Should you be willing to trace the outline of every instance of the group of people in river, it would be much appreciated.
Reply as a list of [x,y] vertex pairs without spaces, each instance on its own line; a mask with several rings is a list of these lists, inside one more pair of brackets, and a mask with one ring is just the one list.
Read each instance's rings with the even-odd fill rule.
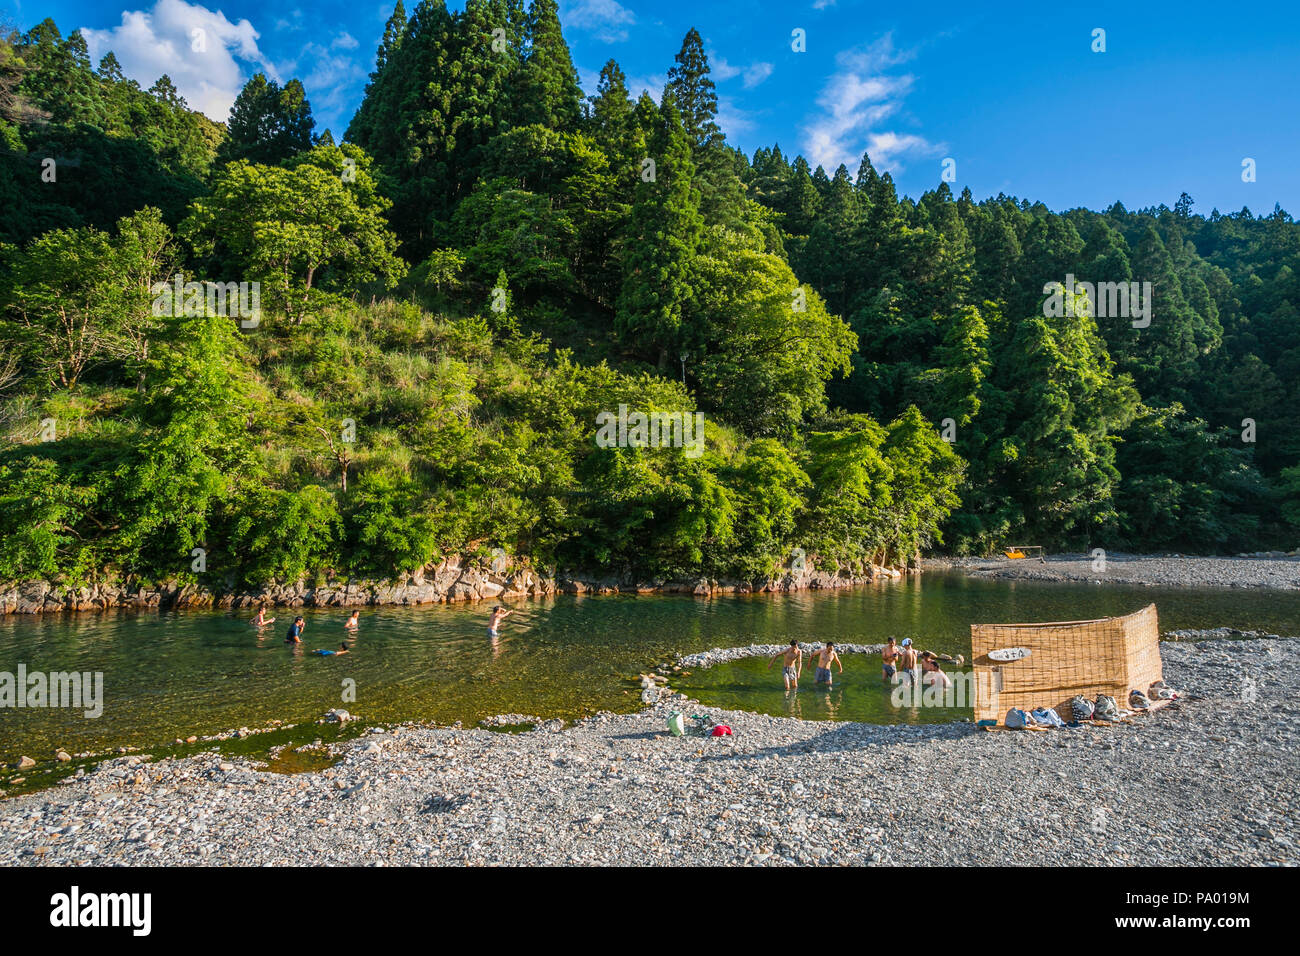
[[[294,618],[286,633],[284,643],[291,645],[302,645],[302,636],[306,626],[306,620],[301,614]],[[274,624],[277,618],[267,616],[267,609],[265,605],[260,605],[254,618],[250,620],[250,625],[259,629]],[[354,609],[342,627],[354,635],[358,631],[360,611]],[[312,653],[322,656],[338,656],[350,653],[349,644],[344,640],[338,650],[319,649]]]
[[[951,686],[952,680],[942,671],[940,658],[931,651],[918,652],[909,637],[899,644],[892,635],[882,649],[882,678],[886,683],[897,684],[935,685],[945,688]],[[780,658],[783,666],[782,675],[786,690],[797,689],[803,667],[804,653],[797,639],[792,639],[788,647],[772,655],[768,663],[768,670]],[[815,686],[829,688],[833,686],[831,667],[835,666],[842,675],[843,667],[833,642],[828,641],[824,646],[809,655],[815,663]]]
[[[488,624],[488,634],[496,649],[500,625],[513,611],[497,604],[493,609]],[[297,615],[286,632],[284,643],[292,645],[301,645],[306,622],[302,615]],[[260,605],[254,618],[250,620],[250,626],[260,629],[275,623],[276,618],[267,616],[267,606]],[[355,634],[359,628],[360,611],[354,609],[342,627]],[[350,653],[349,645],[345,640],[338,650],[320,649],[312,653],[324,656],[335,656]]]
[[[941,669],[939,657],[930,651],[918,652],[909,637],[899,644],[892,635],[882,649],[882,678],[886,683],[949,687],[953,682]],[[778,658],[782,660],[782,676],[786,691],[797,690],[804,664],[804,652],[797,639],[792,639],[788,647],[772,655],[768,663],[769,670]],[[830,689],[833,685],[832,666],[842,675],[844,667],[832,641],[827,641],[823,647],[809,654],[815,665],[814,685]],[[486,628],[495,650],[498,646],[501,623],[514,612],[497,604],[492,611]],[[286,633],[285,644],[300,645],[306,624],[303,615],[297,615]],[[260,629],[274,623],[276,618],[266,618],[267,608],[262,604],[249,624]],[[354,634],[358,631],[360,611],[354,609],[342,627]],[[324,656],[336,656],[349,653],[349,646],[345,640],[339,650],[318,650],[313,653]]]

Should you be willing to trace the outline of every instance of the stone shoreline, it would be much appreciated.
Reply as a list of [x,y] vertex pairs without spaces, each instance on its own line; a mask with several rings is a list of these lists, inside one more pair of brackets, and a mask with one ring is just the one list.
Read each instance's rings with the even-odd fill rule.
[[1300,553],[1269,552],[1270,556],[1205,557],[1178,555],[1141,555],[1107,552],[1103,569],[1099,570],[1091,554],[1048,555],[1042,562],[1032,558],[1013,560],[997,557],[989,558],[927,559],[922,562],[923,569],[937,570],[958,569],[974,576],[1010,579],[1029,579],[1170,587],[1211,587],[1300,589]]
[[[210,753],[150,763],[137,756],[112,759],[60,786],[0,802],[0,865],[144,864],[359,865],[921,864],[926,865],[1294,865],[1300,862],[1294,777],[1300,755],[1300,704],[1289,690],[1300,680],[1300,638],[1162,643],[1166,681],[1190,696],[1132,723],[1045,732],[982,732],[963,722],[915,726],[817,722],[705,708],[672,694],[635,715],[599,715],[565,728],[552,721],[527,734],[417,725],[377,728],[337,746],[340,762],[323,771],[293,775],[266,773],[253,761]],[[671,737],[664,728],[667,712],[687,705],[733,727],[732,738]]]
[[[771,657],[786,650],[787,644],[752,644],[746,646],[724,647],[713,648],[708,650],[679,656],[676,663],[679,668],[703,669],[723,663],[754,657]],[[880,654],[885,644],[866,644],[838,643],[834,647],[840,654]],[[806,655],[823,646],[822,642],[804,642],[799,644]]]
[[0,615],[91,611],[211,608],[231,609],[254,608],[263,603],[269,607],[351,607],[385,605],[417,605],[500,599],[538,598],[556,594],[681,593],[703,596],[734,593],[767,593],[852,587],[875,581],[900,578],[904,572],[894,568],[872,566],[863,575],[847,571],[792,571],[777,577],[755,581],[697,578],[685,580],[653,579],[638,580],[577,572],[546,576],[527,566],[494,568],[459,556],[420,570],[398,582],[332,581],[317,586],[304,583],[273,585],[254,591],[214,591],[192,584],[173,583],[150,587],[119,583],[97,584],[79,588],[63,587],[44,581],[0,584]]

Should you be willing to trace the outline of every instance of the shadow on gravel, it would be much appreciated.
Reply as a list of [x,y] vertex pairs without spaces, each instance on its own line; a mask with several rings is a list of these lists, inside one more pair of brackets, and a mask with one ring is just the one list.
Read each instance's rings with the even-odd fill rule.
[[703,758],[715,760],[752,760],[761,758],[824,753],[863,752],[910,745],[936,740],[952,740],[972,737],[983,732],[972,724],[953,724],[927,727],[925,734],[915,734],[905,727],[895,728],[900,732],[894,733],[875,727],[847,726],[832,729],[813,738],[779,746],[765,747],[754,751],[717,754]]
[[419,813],[444,813],[453,812],[466,805],[469,799],[467,795],[457,795],[453,797],[430,797],[420,809]]

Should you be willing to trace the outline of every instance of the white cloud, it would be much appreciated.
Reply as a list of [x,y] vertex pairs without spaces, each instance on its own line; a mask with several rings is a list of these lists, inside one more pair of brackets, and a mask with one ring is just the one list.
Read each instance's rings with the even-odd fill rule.
[[822,165],[829,173],[843,163],[854,174],[865,149],[877,169],[891,172],[901,168],[901,159],[910,155],[935,155],[944,149],[943,144],[934,144],[921,135],[883,129],[881,125],[898,114],[915,81],[912,74],[890,75],[887,71],[911,58],[912,52],[895,50],[891,35],[886,34],[869,46],[840,52],[836,58],[837,70],[828,80],[817,101],[821,112],[803,127],[803,146],[813,166]]
[[274,29],[278,31],[301,31],[304,27],[304,18],[301,9],[294,9],[289,13],[287,18],[283,17],[277,18],[274,24]]
[[759,85],[771,75],[774,69],[773,64],[768,62],[758,62],[745,67],[743,84],[746,89]]
[[719,96],[716,114],[716,121],[720,128],[729,139],[752,131],[756,125],[753,112],[738,108],[729,97]]
[[635,103],[640,97],[643,92],[648,93],[657,104],[661,101],[664,88],[667,82],[667,74],[652,74],[643,76],[627,77],[627,84],[630,99]]
[[[367,70],[353,58],[337,50],[349,51],[357,45],[355,40],[351,45],[341,44],[337,36],[328,49],[314,42],[305,43],[296,60],[281,65],[284,75],[300,77],[317,122],[316,133],[321,133],[328,124],[327,117],[339,117],[339,122],[345,127],[350,110],[354,109],[368,74]],[[335,141],[342,140],[343,129],[333,128]],[[304,75],[297,72],[299,65],[308,71]]]
[[614,0],[576,0],[576,2],[561,4],[560,17],[563,26],[590,32],[605,44],[626,41],[629,35],[626,28],[637,22],[634,13]]
[[759,85],[771,75],[774,69],[773,63],[767,62],[755,62],[743,67],[730,64],[722,57],[709,54],[710,72],[720,81],[724,82],[738,76],[743,77],[743,87],[749,89]]
[[586,96],[595,96],[599,85],[600,76],[598,72],[592,71],[580,65],[575,63],[575,69],[578,75],[580,87]]
[[221,12],[180,0],[158,0],[150,11],[123,11],[120,25],[108,30],[82,29],[92,58],[97,60],[110,51],[114,52],[125,74],[147,89],[162,75],[167,73],[189,106],[218,121],[226,121],[231,106],[246,78],[241,62],[262,70],[278,81],[278,72],[258,47],[259,34],[246,18],[233,23]]
[[867,141],[867,151],[871,157],[873,165],[880,171],[893,171],[900,167],[896,157],[911,153],[919,155],[929,155],[944,151],[942,144],[933,144],[923,137],[913,134],[902,134],[889,131],[869,134]]
[[357,48],[360,42],[345,30],[336,36],[331,43],[331,48],[349,50]]

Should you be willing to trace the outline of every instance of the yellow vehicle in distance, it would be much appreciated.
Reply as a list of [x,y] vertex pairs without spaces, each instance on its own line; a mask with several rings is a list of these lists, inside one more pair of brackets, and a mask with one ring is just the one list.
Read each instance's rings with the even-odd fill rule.
[[1008,546],[1003,549],[1004,555],[1009,559],[1016,560],[1036,557],[1041,562],[1045,562],[1044,551],[1041,546]]

